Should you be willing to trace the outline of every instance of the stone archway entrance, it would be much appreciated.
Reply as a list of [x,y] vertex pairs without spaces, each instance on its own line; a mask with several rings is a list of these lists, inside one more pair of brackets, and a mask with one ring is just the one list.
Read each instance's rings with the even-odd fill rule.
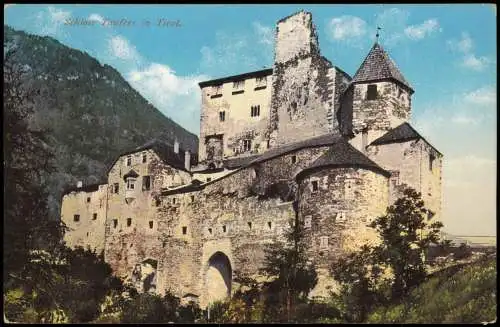
[[206,272],[205,283],[206,296],[208,304],[220,300],[222,300],[231,295],[232,273],[232,268],[228,257],[223,252],[217,252],[212,255],[208,261],[208,268]]

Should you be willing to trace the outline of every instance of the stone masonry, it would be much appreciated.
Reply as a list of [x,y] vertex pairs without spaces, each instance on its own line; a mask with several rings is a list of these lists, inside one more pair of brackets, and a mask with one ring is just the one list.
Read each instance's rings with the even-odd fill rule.
[[99,185],[80,185],[67,191],[62,200],[61,218],[70,229],[64,236],[68,245],[89,247],[103,254],[117,275],[137,286],[139,291],[163,294],[169,290],[184,301],[195,300],[203,307],[216,300],[230,296],[237,286],[234,281],[235,274],[256,276],[263,262],[266,245],[283,238],[285,231],[296,218],[305,227],[311,260],[318,269],[319,283],[309,296],[325,296],[336,287],[328,270],[334,260],[366,243],[378,241],[374,231],[366,225],[373,219],[385,213],[386,208],[396,200],[405,186],[411,186],[421,193],[426,204],[438,220],[441,215],[442,155],[410,125],[412,88],[380,44],[375,43],[353,78],[320,54],[318,37],[310,13],[301,11],[278,21],[275,38],[276,44],[273,68],[226,77],[200,83],[202,100],[199,149],[188,149],[182,144],[154,140],[122,154],[109,168],[107,183]]

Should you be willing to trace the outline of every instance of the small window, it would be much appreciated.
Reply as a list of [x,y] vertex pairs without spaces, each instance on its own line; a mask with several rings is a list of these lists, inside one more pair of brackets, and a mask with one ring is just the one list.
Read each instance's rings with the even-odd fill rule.
[[149,221],[149,228],[152,229],[153,229],[153,221]]
[[176,198],[173,198],[172,200],[172,204],[176,204]]
[[91,198],[89,197],[87,197],[87,202],[88,204],[91,200]]
[[133,190],[135,187],[135,179],[133,178],[127,178],[127,189],[129,190]]
[[312,187],[312,191],[314,192],[318,191],[319,188],[318,181],[312,181],[311,183]]
[[243,80],[239,81],[237,81],[233,82],[233,90],[236,91],[242,90],[244,89],[245,81]]
[[297,158],[295,155],[291,157],[291,163],[294,164],[297,162]]
[[346,180],[345,181],[345,197],[346,199],[350,199],[354,198],[354,181],[350,179]]
[[209,182],[211,181],[211,178],[207,178],[206,181]]
[[243,140],[243,150],[244,152],[249,151],[251,151],[251,147],[252,143],[251,140]]
[[93,216],[93,220],[96,220],[97,218],[97,213],[94,213]]
[[251,117],[255,117],[260,116],[260,105],[254,105],[256,106],[251,106]]
[[227,230],[227,229],[225,225],[221,227],[223,228],[222,229],[225,234]]
[[219,114],[219,120],[222,122],[226,121],[225,120],[225,111],[220,111]]
[[324,236],[320,237],[320,246],[321,248],[325,248],[328,247],[328,238],[327,236]]
[[113,219],[113,227],[116,228],[117,228],[118,224],[118,220],[117,219]]
[[252,222],[248,222],[247,224],[248,224],[249,229],[252,229]]
[[208,231],[211,236],[212,233],[212,228],[208,228]]
[[74,222],[79,222],[80,220],[80,215],[79,214],[75,214],[74,217]]
[[187,234],[187,226],[183,226],[182,229],[182,234],[185,235]]
[[310,228],[312,223],[312,217],[310,216],[306,216],[305,218],[304,225],[306,228]]
[[264,77],[257,77],[256,80],[256,88],[265,88],[267,85],[267,79],[264,75]]
[[190,196],[191,202],[194,202],[195,199],[194,195],[192,195]]
[[87,238],[89,236],[89,232],[87,232],[86,234]]
[[130,227],[132,223],[132,218],[127,218],[127,227]]
[[142,190],[150,190],[151,186],[151,177],[149,176],[143,176],[142,181]]
[[272,222],[267,222],[268,229],[271,230],[272,228]]
[[142,156],[142,162],[145,163],[147,162],[147,153],[143,153]]
[[127,156],[126,162],[127,166],[131,166],[132,162],[132,156]]
[[119,183],[114,183],[114,193],[117,194],[119,193]]
[[433,169],[435,158],[436,157],[432,154],[430,154],[429,159],[429,170],[432,171]]
[[377,85],[373,84],[374,85],[368,85],[367,92],[367,100],[373,100],[377,99]]
[[221,84],[222,85],[217,85],[212,87],[212,92],[214,96],[222,95],[222,91],[223,85]]

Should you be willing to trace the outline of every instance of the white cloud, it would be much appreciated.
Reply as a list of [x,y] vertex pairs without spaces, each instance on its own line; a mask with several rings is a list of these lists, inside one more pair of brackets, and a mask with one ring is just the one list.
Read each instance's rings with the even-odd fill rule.
[[71,12],[56,8],[52,6],[50,6],[45,10],[38,12],[35,19],[35,23],[39,30],[38,34],[61,38],[67,36],[67,33],[63,30],[64,26],[64,22],[71,17]]
[[476,71],[483,71],[487,66],[493,62],[492,60],[486,57],[482,56],[479,57],[474,54],[473,51],[474,44],[472,39],[467,32],[463,32],[460,40],[453,39],[447,41],[447,45],[454,51],[461,52],[463,56],[460,62],[460,66]]
[[108,50],[111,55],[119,59],[129,61],[137,61],[141,58],[135,47],[125,38],[119,35],[111,37],[108,41]]
[[422,39],[428,35],[439,29],[439,24],[437,20],[438,19],[430,19],[428,20],[427,20],[421,24],[417,25],[408,26],[404,31],[407,37],[414,40],[418,40]]
[[201,81],[209,79],[209,76],[179,76],[169,66],[157,63],[150,63],[147,67],[142,70],[132,70],[126,76],[128,82],[156,107],[167,116],[171,118],[185,128],[194,133],[199,134],[199,118],[201,102],[201,97],[198,84]]
[[91,20],[95,21],[101,24],[104,22],[104,18],[100,15],[96,13],[91,13],[93,14],[89,15],[88,19]]
[[[423,39],[427,36],[437,31],[441,31],[438,20],[434,18],[427,19],[419,24],[409,25],[408,21],[410,16],[409,11],[397,8],[388,8],[375,15],[375,24],[372,26],[367,25],[361,18],[355,17],[363,22],[359,24],[359,28],[354,24],[342,24],[340,20],[336,22],[340,28],[336,29],[331,27],[333,19],[329,25],[329,34],[331,39],[340,39],[344,38],[349,41],[350,34],[357,34],[358,31],[363,36],[371,31],[368,39],[374,41],[377,27],[381,27],[380,36],[380,42],[385,46],[389,48],[393,47],[405,41],[415,41]],[[352,17],[350,16],[341,16],[344,17]]]
[[467,102],[479,105],[489,105],[496,106],[497,93],[496,92],[495,88],[494,88],[490,86],[486,86],[465,94],[464,98]]
[[477,57],[473,54],[467,54],[463,59],[461,65],[467,68],[469,68],[476,71],[481,71],[485,69],[489,64],[491,62],[488,58],[484,57]]
[[335,41],[342,41],[360,37],[366,34],[367,30],[367,23],[362,19],[358,17],[354,16],[344,15],[345,16],[335,17],[331,19],[327,26],[327,32],[330,38]]

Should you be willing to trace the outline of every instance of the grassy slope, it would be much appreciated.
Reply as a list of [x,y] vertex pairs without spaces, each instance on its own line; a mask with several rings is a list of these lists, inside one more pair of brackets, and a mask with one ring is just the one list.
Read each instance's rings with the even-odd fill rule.
[[422,284],[412,291],[410,295],[399,304],[386,308],[380,308],[372,313],[369,318],[368,322],[393,323],[477,323],[495,320],[497,303],[496,297],[497,279],[496,258],[490,256],[468,264],[454,266],[433,274]]

